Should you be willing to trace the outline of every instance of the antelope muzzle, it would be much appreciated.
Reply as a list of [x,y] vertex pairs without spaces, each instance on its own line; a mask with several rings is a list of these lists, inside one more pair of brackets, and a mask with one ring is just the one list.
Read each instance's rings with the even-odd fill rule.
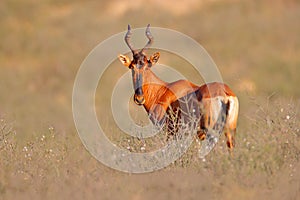
[[144,96],[143,95],[142,88],[140,87],[136,89],[134,96],[134,102],[138,105],[143,105],[145,102]]

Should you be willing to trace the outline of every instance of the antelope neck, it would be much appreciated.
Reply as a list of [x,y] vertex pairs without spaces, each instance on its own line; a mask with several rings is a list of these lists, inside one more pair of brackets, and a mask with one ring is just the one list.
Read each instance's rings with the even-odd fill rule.
[[143,72],[145,73],[143,77],[143,92],[145,101],[144,106],[144,108],[148,111],[149,111],[153,104],[157,103],[158,99],[164,94],[167,88],[167,86],[166,88],[167,83],[158,78],[150,69]]

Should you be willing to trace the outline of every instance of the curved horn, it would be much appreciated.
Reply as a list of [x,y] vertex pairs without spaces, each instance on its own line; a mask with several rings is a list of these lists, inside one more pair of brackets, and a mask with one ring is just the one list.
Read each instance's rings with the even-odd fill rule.
[[132,45],[129,40],[130,40],[131,34],[132,36],[131,29],[131,28],[129,24],[128,25],[128,30],[125,36],[125,38],[124,38],[127,45],[129,47],[133,54],[135,54],[135,50],[134,50]]
[[153,42],[153,37],[150,31],[150,24],[148,24],[145,32],[146,35],[149,40],[147,44],[145,46],[141,51],[142,52],[146,49],[150,47]]

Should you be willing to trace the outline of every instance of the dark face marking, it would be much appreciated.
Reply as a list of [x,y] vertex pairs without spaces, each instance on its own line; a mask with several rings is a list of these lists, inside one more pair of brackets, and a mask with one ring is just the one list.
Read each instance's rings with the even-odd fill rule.
[[129,67],[132,71],[132,77],[135,94],[134,95],[134,100],[137,105],[143,105],[145,102],[143,91],[142,89],[143,85],[143,78],[144,72],[148,66],[148,61],[146,56],[143,52],[139,52],[133,55],[133,60],[130,65]]

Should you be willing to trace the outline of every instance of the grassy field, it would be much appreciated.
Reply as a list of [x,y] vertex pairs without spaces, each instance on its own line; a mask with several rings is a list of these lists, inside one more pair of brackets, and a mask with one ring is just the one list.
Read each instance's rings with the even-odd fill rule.
[[[168,0],[161,3],[155,0],[117,1],[70,1],[5,0],[0,3],[0,35],[2,39],[0,46],[0,199],[146,199],[297,199],[300,195],[300,124],[299,120],[300,92],[298,85],[300,81],[300,25],[300,1],[296,0],[253,1],[239,0],[198,1],[190,0],[174,3]],[[99,43],[114,34],[125,30],[129,22],[134,27],[143,27],[149,23],[154,26],[175,29],[195,39],[206,49],[218,66],[224,80],[236,93],[240,101],[240,113],[235,150],[232,157],[227,152],[224,135],[214,150],[203,160],[197,157],[197,146],[195,142],[185,155],[165,169],[147,174],[127,174],[107,168],[96,160],[86,151],[77,134],[72,117],[72,88],[77,71],[85,57]],[[129,137],[124,137],[112,123],[112,116],[106,105],[110,101],[99,92],[96,97],[97,103],[97,111],[108,113],[105,117],[97,115],[105,127],[113,133],[112,139],[122,146],[139,145],[138,142],[127,144]],[[116,61],[105,73],[104,79],[100,81],[99,88],[105,86],[104,94],[110,94],[115,82],[127,70]],[[198,84],[203,82],[191,69],[181,67],[185,61],[163,55],[160,62],[171,66],[185,74],[188,79]],[[132,105],[132,112],[145,114],[143,110]]]

